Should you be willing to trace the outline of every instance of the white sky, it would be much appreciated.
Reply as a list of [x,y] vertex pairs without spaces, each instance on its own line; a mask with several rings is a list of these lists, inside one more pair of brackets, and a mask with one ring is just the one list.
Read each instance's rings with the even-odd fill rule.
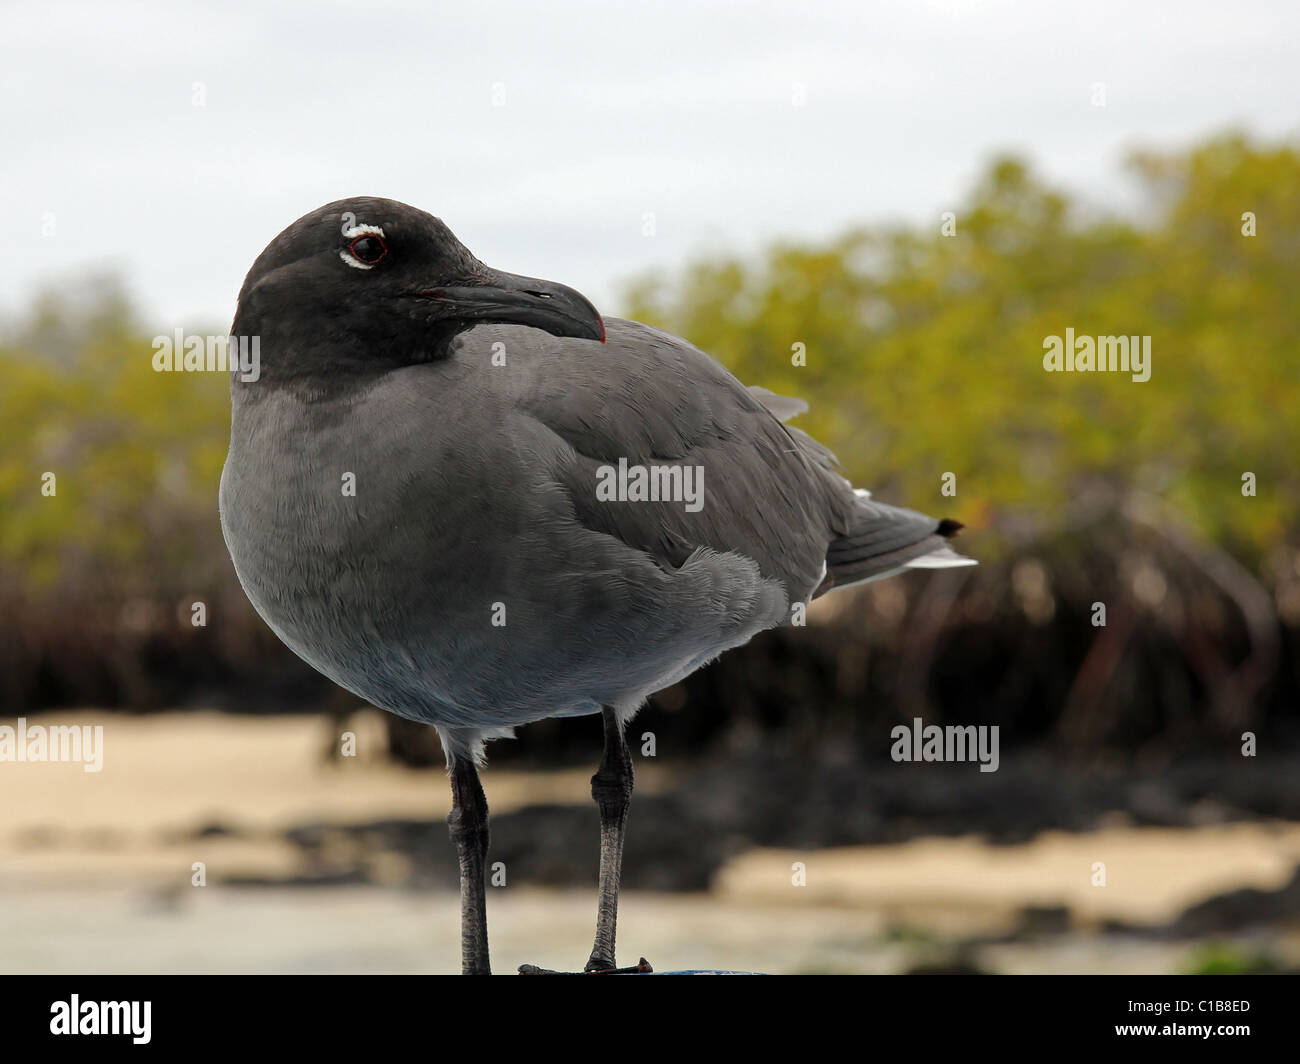
[[[1174,147],[1235,124],[1269,138],[1300,130],[1300,3],[1256,0],[1115,0],[792,3],[410,2],[55,3],[11,1],[4,6],[0,53],[0,193],[8,219],[0,232],[0,311],[16,311],[40,283],[75,280],[88,267],[116,266],[156,331],[229,322],[240,281],[262,246],[294,219],[326,201],[357,193],[395,197],[440,215],[480,258],[496,267],[570,283],[612,313],[621,282],[651,266],[677,267],[693,254],[753,248],[776,237],[826,236],[856,222],[886,219],[932,220],[957,203],[993,151],[1011,148],[1027,153],[1043,173],[1099,204],[1122,204],[1127,190],[1119,163],[1131,145]],[[641,235],[644,212],[656,215],[655,237]],[[1106,83],[1106,106],[1090,102],[1095,82]],[[192,105],[194,82],[206,86],[206,107]],[[55,214],[55,235],[41,232],[46,211]]]

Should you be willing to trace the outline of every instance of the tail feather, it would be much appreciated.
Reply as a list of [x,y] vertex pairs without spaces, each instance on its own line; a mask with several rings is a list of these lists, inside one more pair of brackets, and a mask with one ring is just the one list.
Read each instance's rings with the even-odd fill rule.
[[905,568],[914,569],[931,569],[952,568],[972,566],[978,564],[977,560],[957,553],[945,545],[927,553],[918,556],[906,564]]
[[953,519],[938,520],[918,512],[873,501],[867,492],[858,489],[853,521],[848,531],[830,544],[826,557],[827,572],[814,597],[830,591],[881,579],[912,568],[936,569],[974,565],[976,560],[962,556],[948,547],[948,542],[963,526]]
[[[822,444],[800,430],[786,424],[786,431],[805,458],[831,478],[835,491],[852,491],[854,496],[847,531],[829,545],[825,560],[825,574],[813,597],[839,589],[891,576],[907,569],[936,569],[974,565],[978,562],[954,552],[946,543],[964,526],[953,518],[936,519],[914,511],[873,501],[868,490],[853,487],[843,478],[834,454]],[[781,396],[761,387],[750,387],[749,392],[774,416],[784,422],[807,410],[806,402]]]

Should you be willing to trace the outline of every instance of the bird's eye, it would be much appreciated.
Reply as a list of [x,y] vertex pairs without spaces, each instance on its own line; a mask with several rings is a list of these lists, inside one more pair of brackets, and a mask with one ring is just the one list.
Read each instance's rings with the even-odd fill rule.
[[348,250],[355,259],[369,266],[377,265],[388,253],[388,247],[383,238],[372,234],[366,234],[353,239],[348,246]]

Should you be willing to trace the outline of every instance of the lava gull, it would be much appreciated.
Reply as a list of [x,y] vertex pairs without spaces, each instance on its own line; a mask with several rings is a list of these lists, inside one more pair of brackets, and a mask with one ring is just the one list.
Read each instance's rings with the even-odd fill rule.
[[489,813],[478,775],[486,739],[512,736],[515,727],[554,716],[601,715],[605,750],[591,784],[601,823],[596,934],[586,973],[617,972],[615,922],[633,772],[624,726],[648,697],[766,629],[799,620],[810,599],[908,569],[974,564],[946,546],[960,524],[874,501],[840,475],[831,452],[785,422],[803,404],[742,383],[686,340],[637,322],[601,317],[585,297],[563,284],[496,271],[480,262],[437,217],[397,201],[361,196],[333,202],[302,217],[274,238],[253,264],[239,295],[231,338],[256,338],[260,373],[232,372],[232,439],[220,486],[221,525],[238,577],[252,605],[282,641],[314,668],[376,707],[436,727],[447,759],[452,795],[449,825],[459,856],[464,973],[489,973],[484,880]]

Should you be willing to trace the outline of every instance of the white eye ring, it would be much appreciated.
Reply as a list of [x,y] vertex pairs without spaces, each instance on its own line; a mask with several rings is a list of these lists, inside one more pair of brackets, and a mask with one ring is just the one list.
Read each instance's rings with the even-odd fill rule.
[[[343,230],[343,236],[348,240],[349,244],[361,236],[374,235],[386,240],[385,232],[378,226],[360,224],[351,226]],[[377,263],[364,263],[354,257],[347,247],[339,251],[342,260],[351,267],[363,270],[371,270]]]

